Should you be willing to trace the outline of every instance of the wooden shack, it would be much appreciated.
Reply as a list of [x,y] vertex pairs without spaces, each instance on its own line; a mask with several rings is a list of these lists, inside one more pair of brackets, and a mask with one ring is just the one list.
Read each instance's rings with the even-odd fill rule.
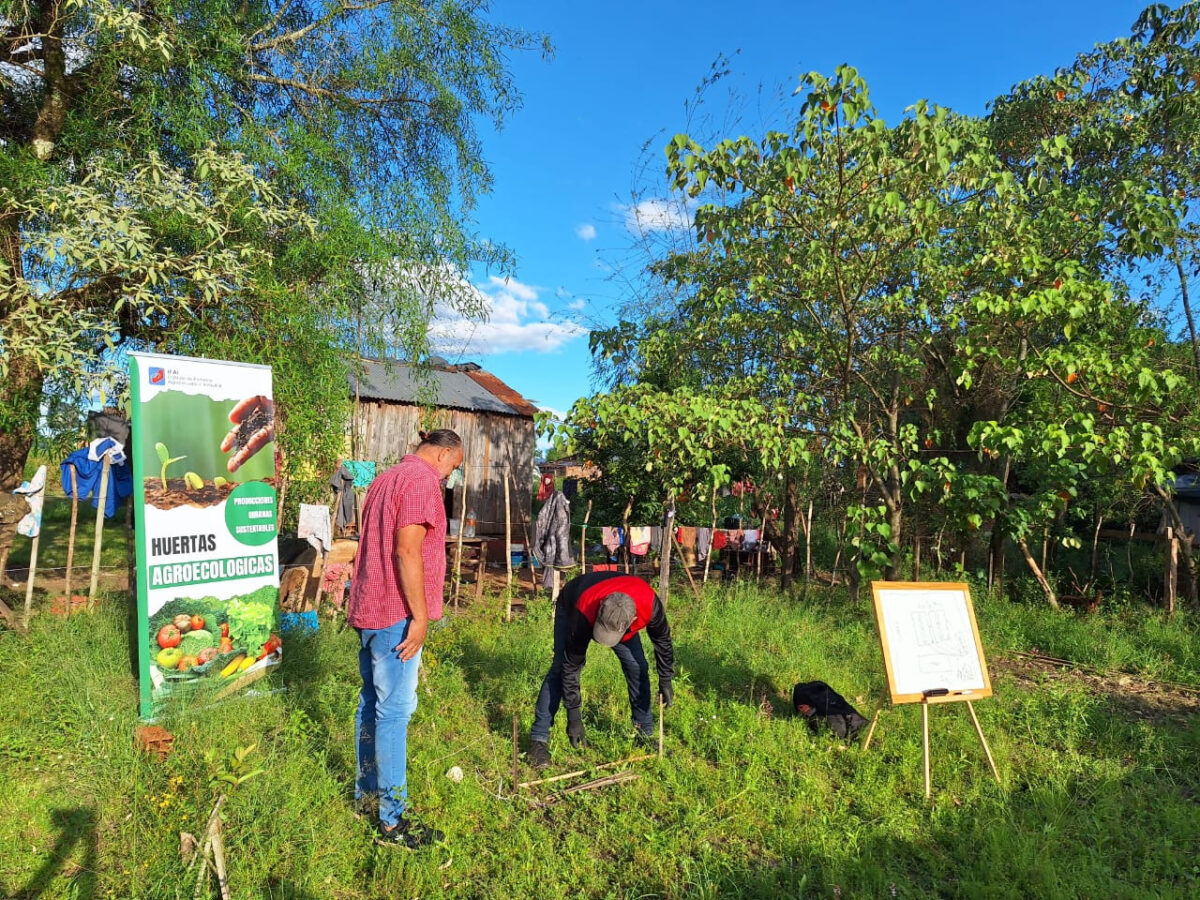
[[536,407],[493,375],[472,362],[453,366],[436,357],[431,366],[422,369],[397,361],[363,360],[361,378],[350,375],[350,392],[355,401],[351,438],[354,457],[387,467],[415,448],[420,429],[451,428],[463,438],[466,510],[462,509],[462,488],[447,493],[447,514],[456,519],[465,511],[475,511],[478,534],[503,535],[505,524],[504,478],[509,477],[513,528],[519,536],[522,519],[530,521],[536,440],[534,416]]

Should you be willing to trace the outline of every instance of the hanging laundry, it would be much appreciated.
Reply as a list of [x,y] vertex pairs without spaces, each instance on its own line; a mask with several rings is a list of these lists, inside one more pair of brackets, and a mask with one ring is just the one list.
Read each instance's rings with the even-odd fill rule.
[[576,497],[578,493],[578,479],[574,478],[567,478],[564,481],[562,490],[567,499],[573,501]]
[[43,505],[45,496],[46,466],[39,467],[32,479],[23,482],[13,493],[23,495],[29,507],[29,512],[18,522],[17,529],[19,534],[32,538],[37,536],[40,532]]
[[697,528],[688,526],[680,526],[677,530],[677,538],[681,547],[687,549],[696,547],[697,543]]
[[316,550],[328,552],[331,548],[332,538],[331,516],[329,508],[324,505],[301,503],[299,507],[299,512],[297,536],[308,541]]
[[696,530],[696,537],[697,555],[700,560],[706,559],[709,554],[712,544],[713,533],[712,529],[704,527],[698,527]]
[[354,475],[344,461],[331,477],[329,484],[336,497],[336,527],[340,530],[350,523],[355,522],[355,496],[353,488],[354,480]]
[[120,442],[110,437],[100,437],[90,442],[88,449],[88,459],[95,462],[102,462],[104,455],[109,455],[110,465],[123,465],[127,461],[123,446]]
[[629,538],[630,546],[630,552],[634,555],[642,556],[646,555],[650,548],[651,538],[651,527],[631,526]]
[[[65,495],[71,499],[71,466],[75,468],[77,492],[74,496],[78,499],[92,498],[93,507],[99,507],[100,483],[104,465],[99,457],[91,457],[92,446],[73,451],[60,465],[62,486]],[[131,495],[133,491],[133,480],[131,467],[125,459],[122,445],[109,438],[102,438],[92,443],[98,447],[105,441],[109,442],[110,459],[109,482],[105,494],[105,517],[110,518],[115,514],[118,503]],[[120,464],[113,462],[113,456],[120,456]]]
[[345,602],[345,591],[353,569],[353,563],[335,563],[325,567],[322,577],[322,589],[325,595],[336,609],[343,609]]
[[601,541],[611,557],[617,553],[621,544],[621,536],[619,528],[606,526],[601,528]]
[[650,548],[656,552],[661,552],[662,538],[662,530],[661,526],[650,526]]
[[352,475],[354,489],[366,489],[375,479],[377,472],[376,462],[372,461],[361,461],[347,460],[342,463]]
[[554,476],[549,474],[543,474],[540,479],[537,500],[544,503],[555,491],[555,485]]
[[742,549],[748,551],[757,549],[759,542],[759,531],[756,529],[747,529],[743,532],[742,541]]
[[556,491],[547,499],[546,503],[539,512],[535,523],[534,552],[543,566],[552,567],[568,567],[575,564],[572,554],[572,542],[570,536],[570,503],[561,491]]
[[724,549],[728,544],[728,534],[726,530],[717,529],[713,531],[711,549],[717,551]]

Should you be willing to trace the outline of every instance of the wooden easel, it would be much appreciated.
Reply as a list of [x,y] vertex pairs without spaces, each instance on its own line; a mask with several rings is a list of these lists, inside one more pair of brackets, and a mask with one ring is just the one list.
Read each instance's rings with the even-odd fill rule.
[[[990,749],[969,696],[974,696],[968,692],[958,692],[953,694],[945,689],[933,689],[922,692],[921,704],[922,710],[922,731],[923,765],[925,795],[927,799],[931,797],[932,790],[931,773],[931,751],[929,721],[929,708],[931,703],[941,703],[959,701],[965,702],[990,769],[997,783],[1002,785],[1002,781]],[[872,740],[882,709],[876,710],[862,744],[862,749],[867,751]]]
[[[993,695],[968,586],[963,583],[929,583],[871,582],[872,594],[892,705],[920,702],[922,709],[922,736],[924,787],[927,800],[932,794],[929,708],[931,704],[962,702],[966,705],[990,769],[998,784],[1003,783],[973,706],[974,700]],[[883,706],[875,713],[862,744],[864,751],[869,747]],[[931,680],[941,676],[949,686],[921,686],[919,679]]]

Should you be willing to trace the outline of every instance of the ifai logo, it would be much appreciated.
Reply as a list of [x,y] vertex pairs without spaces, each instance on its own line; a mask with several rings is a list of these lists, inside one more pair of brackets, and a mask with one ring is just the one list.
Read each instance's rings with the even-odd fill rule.
[[166,384],[166,372],[164,368],[158,367],[150,367],[148,375],[150,384],[160,386]]

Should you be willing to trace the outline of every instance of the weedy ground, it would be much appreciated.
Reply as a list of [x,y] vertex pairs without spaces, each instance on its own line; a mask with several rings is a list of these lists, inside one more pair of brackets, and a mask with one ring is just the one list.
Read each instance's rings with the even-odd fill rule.
[[[1191,692],[1156,688],[1162,680],[1200,685],[1200,641],[1193,616],[1168,620],[1143,608],[1085,617],[976,595],[976,608],[997,694],[975,704],[1004,781],[993,783],[965,709],[956,704],[931,710],[934,797],[924,799],[919,708],[886,708],[869,751],[811,732],[790,714],[787,692],[797,679],[825,679],[870,717],[885,683],[870,608],[837,592],[792,599],[750,584],[710,588],[701,601],[677,586],[669,605],[677,656],[676,704],[666,713],[666,758],[634,764],[641,778],[534,809],[511,781],[511,721],[520,716],[521,778],[535,777],[524,761],[534,698],[550,656],[550,619],[544,602],[513,623],[500,622],[496,598],[453,615],[430,635],[410,745],[410,796],[422,814],[449,836],[444,844],[418,853],[374,846],[349,805],[354,766],[352,722],[358,687],[355,634],[325,622],[317,636],[288,643],[285,691],[166,718],[176,750],[162,763],[133,748],[137,695],[131,675],[127,597],[111,594],[94,615],[35,616],[31,634],[0,633],[0,896],[20,898],[190,897],[193,887],[179,856],[180,832],[200,833],[214,798],[212,760],[256,743],[251,760],[266,771],[230,793],[224,829],[233,896],[243,898],[571,897],[1193,897],[1200,894],[1200,722]],[[624,684],[612,654],[593,646],[582,680],[590,747],[574,752],[557,724],[552,744],[556,772],[589,767],[634,753]],[[1030,663],[1014,651],[1036,651],[1094,666],[1089,675]],[[455,764],[466,772],[459,784],[444,775]]]

